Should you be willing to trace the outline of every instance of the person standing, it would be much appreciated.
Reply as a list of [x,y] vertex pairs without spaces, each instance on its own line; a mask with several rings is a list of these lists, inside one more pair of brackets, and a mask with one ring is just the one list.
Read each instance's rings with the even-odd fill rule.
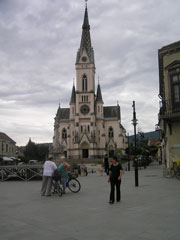
[[68,172],[67,172],[70,168],[70,163],[69,165],[66,161],[65,163],[65,157],[62,156],[60,159],[60,165],[58,166],[58,170],[60,174],[61,178],[61,182],[63,187],[63,192],[61,193],[65,193],[66,186],[67,182]]
[[110,199],[109,203],[112,204],[114,203],[115,197],[115,185],[116,187],[116,201],[119,202],[120,202],[121,198],[120,186],[121,184],[121,178],[123,173],[123,169],[120,163],[118,163],[117,158],[115,155],[112,159],[112,164],[109,171],[109,177],[108,182],[110,182],[110,188],[111,186],[110,195]]
[[51,157],[44,163],[43,168],[43,177],[41,193],[42,196],[51,196],[52,179],[52,176],[54,172],[57,168],[56,164],[53,162],[53,158]]
[[106,174],[109,175],[109,161],[107,153],[104,158],[104,166]]

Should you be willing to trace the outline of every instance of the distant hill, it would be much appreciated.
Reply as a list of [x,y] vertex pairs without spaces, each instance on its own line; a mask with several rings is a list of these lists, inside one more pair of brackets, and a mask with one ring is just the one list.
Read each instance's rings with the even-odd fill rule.
[[[153,131],[151,132],[143,133],[144,135],[144,140],[149,140],[150,138],[155,139],[159,139],[160,138],[160,134],[159,131]],[[134,140],[134,135],[130,135],[132,136],[129,136],[129,143],[132,143]],[[136,135],[136,139],[139,140],[140,140],[141,136],[140,138],[140,133],[137,133]]]

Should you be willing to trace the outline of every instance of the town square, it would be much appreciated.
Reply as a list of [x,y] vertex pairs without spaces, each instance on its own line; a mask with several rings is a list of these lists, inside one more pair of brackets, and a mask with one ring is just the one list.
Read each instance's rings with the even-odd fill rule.
[[130,0],[128,4],[125,0],[102,1],[88,0],[83,1],[41,0],[24,1],[20,0],[1,0],[0,5],[0,29],[2,38],[0,49],[0,83],[0,204],[0,236],[2,240],[45,239],[55,239],[70,240],[93,239],[153,240],[160,239],[167,240],[180,238],[179,226],[180,172],[180,53],[178,0],[173,3],[168,0],[157,2],[153,0],[146,3],[142,0]]

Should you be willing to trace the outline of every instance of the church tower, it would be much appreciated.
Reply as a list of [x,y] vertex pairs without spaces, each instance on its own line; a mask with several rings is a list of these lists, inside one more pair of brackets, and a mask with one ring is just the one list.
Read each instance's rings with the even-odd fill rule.
[[76,67],[76,91],[77,101],[76,103],[77,113],[79,113],[81,117],[84,117],[84,115],[94,114],[94,104],[95,88],[95,68],[94,53],[93,49],[91,45],[90,28],[88,16],[88,11],[86,6],[85,10],[83,26],[82,27],[82,33],[80,47],[78,50],[77,55],[75,67]]
[[125,130],[121,124],[120,110],[120,106],[112,106],[104,107],[104,103],[99,82],[97,86],[97,92],[95,85],[95,75],[96,67],[95,69],[94,51],[91,44],[90,28],[87,5],[86,3],[80,44],[80,47],[77,52],[75,65],[76,75],[76,80],[73,84],[70,100],[70,108],[63,108],[59,107],[55,118],[54,131],[53,146],[54,156],[58,158],[63,153],[69,160],[78,161],[82,159],[89,159],[89,161],[95,159],[102,158],[107,152],[111,158],[117,149],[121,149],[123,152],[125,148]]

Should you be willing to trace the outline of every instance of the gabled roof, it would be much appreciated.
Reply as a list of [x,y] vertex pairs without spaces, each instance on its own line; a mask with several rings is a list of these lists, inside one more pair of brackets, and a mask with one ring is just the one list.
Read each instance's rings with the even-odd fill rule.
[[0,132],[0,139],[4,141],[5,142],[7,142],[15,144],[17,143],[9,137],[9,136],[2,132]]
[[109,120],[120,120],[120,106],[118,105],[116,106],[107,106],[103,108],[104,110],[104,119]]
[[56,117],[57,119],[62,120],[69,120],[69,116],[70,110],[69,108],[60,108],[59,106],[58,111]]

